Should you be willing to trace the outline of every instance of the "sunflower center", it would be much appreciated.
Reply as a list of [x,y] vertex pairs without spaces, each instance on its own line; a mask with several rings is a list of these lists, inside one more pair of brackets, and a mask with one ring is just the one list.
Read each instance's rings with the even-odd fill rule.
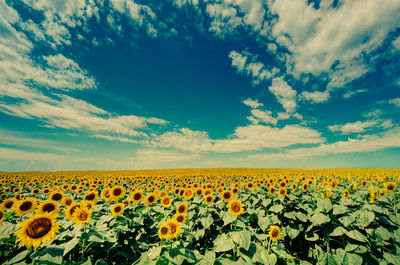
[[390,189],[390,191],[394,190],[394,185],[393,184],[389,184],[387,187],[389,191]]
[[95,199],[95,194],[93,193],[90,194],[85,197],[86,200],[90,200],[90,201]]
[[52,196],[52,200],[57,201],[58,201],[62,199],[62,195],[60,193],[56,193]]
[[46,235],[51,229],[52,225],[51,220],[45,217],[41,217],[41,218],[36,219],[29,224],[27,230],[26,228],[26,233],[30,238],[34,238],[35,239],[40,238]]
[[279,237],[278,236],[279,232],[275,229],[274,229],[271,234],[273,238]]
[[140,193],[135,193],[134,196],[134,200],[140,200],[142,196]]
[[206,198],[207,202],[211,202],[212,200],[212,198],[210,196]]
[[123,191],[119,188],[116,188],[113,192],[114,196],[119,196],[122,192]]
[[185,212],[185,206],[181,205],[178,209],[178,212],[182,213]]
[[161,230],[161,234],[165,235],[166,234],[168,233],[168,228],[166,227],[162,227]]
[[177,228],[175,224],[172,224],[170,225],[171,231],[172,234],[176,232],[177,230]]
[[150,203],[154,202],[155,198],[154,196],[150,196],[148,199],[148,200]]
[[72,215],[78,207],[79,208],[81,207],[78,205],[76,205],[71,208],[69,213]]
[[55,205],[50,203],[46,204],[45,204],[42,209],[43,209],[43,212],[51,212],[55,210]]
[[[184,217],[181,215],[177,217],[177,221],[181,223],[182,221],[183,223]],[[1,218],[1,217],[0,216],[0,218]]]
[[89,215],[85,212],[81,212],[78,217],[79,219],[79,220],[83,221],[87,220],[88,216]]
[[65,204],[68,206],[71,205],[72,201],[72,200],[68,198],[68,199],[65,200]]
[[231,208],[233,211],[234,212],[239,212],[240,210],[240,205],[236,203],[233,203]]
[[115,212],[117,212],[117,213],[121,211],[121,207],[119,206],[118,205],[115,209],[114,208]]
[[170,203],[170,199],[169,198],[165,198],[163,201],[164,204],[169,204]]
[[26,211],[31,209],[33,205],[32,202],[28,201],[26,201],[22,203],[19,208],[21,211]]
[[14,202],[12,201],[5,203],[5,208],[8,209],[9,209],[13,206]]
[[231,193],[225,192],[227,193],[223,193],[225,194],[223,195],[225,199],[229,199],[231,197],[230,194]]

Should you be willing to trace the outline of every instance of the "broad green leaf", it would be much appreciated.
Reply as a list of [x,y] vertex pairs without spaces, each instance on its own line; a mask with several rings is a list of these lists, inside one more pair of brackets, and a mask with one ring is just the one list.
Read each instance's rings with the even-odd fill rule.
[[389,262],[393,264],[400,264],[400,257],[394,255],[388,252],[384,252],[383,255],[384,259]]
[[265,207],[266,207],[273,201],[270,199],[265,199],[262,201],[262,205]]
[[367,227],[375,218],[375,214],[373,212],[369,211],[362,211],[360,214],[359,218],[357,220],[357,224],[362,227]]
[[199,240],[201,237],[202,239],[205,233],[205,230],[204,229],[200,229],[196,231],[194,236],[196,240]]
[[266,251],[264,252],[262,252],[261,255],[263,261],[265,265],[275,265],[277,261],[277,258],[275,254],[273,253],[267,254]]
[[237,217],[233,216],[228,212],[223,212],[222,217],[224,224],[223,226],[225,226],[233,222],[236,218]]
[[394,215],[390,215],[389,218],[391,221],[398,225],[400,225],[400,214],[396,214]]
[[243,248],[247,250],[248,250],[250,245],[251,239],[251,235],[248,230],[243,230],[241,231],[235,232],[231,232],[230,234],[232,238],[233,241],[239,245],[239,247]]
[[330,200],[331,199],[326,198],[325,199],[319,200],[317,203],[317,209],[323,212],[328,213],[332,208],[332,204]]
[[329,236],[340,236],[347,233],[347,232],[344,228],[339,226],[340,227],[336,227]]
[[4,238],[9,238],[17,229],[16,225],[8,222],[3,221],[3,222],[0,223],[0,240]]
[[358,241],[363,242],[367,242],[367,238],[361,233],[357,230],[354,230],[347,232],[346,235],[351,238]]
[[211,226],[213,222],[213,218],[209,215],[209,216],[201,218],[200,220],[204,228],[207,229]]
[[276,204],[278,205],[275,205],[269,208],[269,211],[276,213],[282,212],[281,211],[285,208],[280,204]]
[[71,250],[79,243],[79,238],[75,238],[77,237],[71,239],[65,243],[58,245],[57,247],[63,248],[64,250],[63,254],[64,256]]
[[285,212],[284,215],[286,218],[296,220],[296,212],[292,211],[293,212]]
[[57,264],[61,264],[62,263],[64,250],[63,248],[53,247],[48,247],[40,251],[37,251],[31,255],[31,258],[34,260],[39,261],[43,261]]
[[234,248],[235,246],[232,239],[229,235],[225,234],[223,234],[217,238],[214,242],[214,247],[215,252],[223,252],[228,251]]
[[270,223],[269,219],[266,217],[260,217],[258,220],[258,226],[264,231],[269,227]]
[[312,236],[308,236],[306,233],[305,238],[305,239],[309,241],[315,241],[319,239],[319,238],[318,234],[314,233],[313,234]]
[[375,233],[376,237],[382,239],[384,241],[388,240],[390,237],[390,232],[385,228],[381,226],[379,227],[375,230]]
[[11,259],[7,261],[4,263],[3,264],[5,265],[10,264],[14,264],[19,262],[26,258],[31,251],[30,249],[27,249],[22,251],[16,255]]
[[330,221],[330,218],[327,216],[321,213],[317,213],[313,215],[310,219],[310,221],[311,221],[313,225],[320,225],[324,223],[326,223]]
[[296,212],[296,215],[297,219],[303,222],[307,222],[308,218],[307,215],[301,212]]
[[339,218],[339,221],[346,227],[353,223],[355,219],[353,215],[349,215],[351,216],[346,216]]
[[344,206],[340,205],[335,205],[333,208],[333,214],[336,215],[343,214],[347,212],[348,210],[348,208]]
[[291,239],[293,239],[297,237],[299,235],[300,231],[300,230],[293,228],[292,228],[288,226],[287,229],[287,233]]
[[347,253],[348,259],[348,264],[351,265],[361,265],[363,264],[363,260],[362,256],[358,255],[359,254]]
[[198,264],[201,265],[205,265],[214,264],[215,262],[216,255],[214,251],[210,251],[206,253],[203,257]]

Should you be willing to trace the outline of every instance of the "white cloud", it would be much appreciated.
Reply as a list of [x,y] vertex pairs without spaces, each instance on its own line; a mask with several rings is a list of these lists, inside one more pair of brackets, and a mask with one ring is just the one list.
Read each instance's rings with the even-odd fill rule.
[[390,102],[388,103],[393,104],[397,106],[400,107],[400,98],[395,98],[388,101]]
[[[248,52],[244,52],[240,53],[235,51],[230,51],[229,56],[232,60],[232,66],[236,69],[238,73],[247,75],[252,78],[253,85],[258,84],[264,80],[272,79],[273,74],[267,70],[263,63],[257,61],[257,57]],[[273,69],[275,73],[277,71]]]
[[66,159],[67,157],[63,155],[54,154],[50,153],[38,152],[32,152],[26,151],[10,148],[6,148],[0,147],[0,159],[11,160],[20,160],[41,161],[50,161],[57,160]]
[[303,91],[301,94],[301,96],[305,99],[314,103],[318,103],[325,102],[329,99],[330,95],[329,91],[325,90],[327,91],[313,91],[315,92]]
[[316,147],[291,149],[281,153],[263,154],[249,156],[248,159],[273,160],[292,160],[313,157],[323,156],[331,154],[343,154],[347,153],[370,152],[381,150],[387,148],[393,148],[400,147],[400,128],[398,127],[377,135],[366,135],[358,139],[354,139],[350,138],[346,141],[340,141],[330,144],[322,144]]
[[296,99],[297,95],[297,92],[290,87],[283,79],[282,77],[277,77],[272,80],[272,84],[269,88],[270,92],[276,97],[278,101],[283,107],[287,112],[291,113],[295,111],[297,107]]
[[358,122],[349,123],[351,122],[341,125],[336,125],[328,126],[328,129],[333,132],[340,132],[343,134],[357,133],[366,132],[364,131],[368,128],[375,127],[378,123],[378,121],[367,121],[361,122],[363,121],[356,121]]
[[295,75],[302,73],[310,73],[318,77],[321,73],[328,73],[331,80],[327,88],[331,90],[342,87],[348,83],[360,77],[370,70],[364,56],[379,48],[392,31],[400,26],[400,22],[397,18],[400,8],[400,2],[396,0],[386,1],[384,6],[379,1],[371,0],[345,1],[340,3],[337,8],[327,4],[319,9],[314,9],[311,4],[301,0],[280,0],[278,1],[270,1],[270,11],[279,18],[273,23],[271,33],[275,40],[290,51],[287,64]]
[[133,157],[128,158],[129,160],[134,161],[138,161],[151,162],[152,164],[156,164],[168,162],[172,162],[190,160],[201,157],[197,154],[192,154],[182,153],[175,151],[168,150],[150,149],[139,149],[138,151],[137,149],[135,156]]
[[267,148],[277,149],[297,144],[321,143],[323,140],[318,132],[309,128],[296,125],[288,125],[280,129],[262,125],[250,125],[236,128],[234,133],[228,139],[210,139],[207,133],[202,131],[195,131],[185,128],[178,131],[165,133],[160,136],[155,138],[149,145],[164,148],[174,148],[180,150],[195,152],[208,152],[227,153],[260,150]]
[[242,103],[248,106],[249,106],[253,109],[263,106],[263,104],[258,102],[258,100],[255,100],[248,98],[247,99],[242,101]]
[[368,91],[365,89],[360,89],[356,90],[353,90],[355,91],[349,90],[343,94],[343,98],[347,99],[352,97],[352,96],[363,93],[365,93]]
[[254,109],[251,111],[252,116],[248,117],[249,120],[256,124],[259,122],[262,122],[266,124],[271,124],[276,125],[278,120],[272,116],[272,112],[268,110],[264,110]]
[[396,48],[394,49],[400,50],[400,37],[398,37],[394,40],[393,39],[392,45]]

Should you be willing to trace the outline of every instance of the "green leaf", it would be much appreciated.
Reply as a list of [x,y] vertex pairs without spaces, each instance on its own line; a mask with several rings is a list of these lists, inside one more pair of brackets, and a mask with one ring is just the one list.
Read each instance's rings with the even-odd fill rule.
[[400,225],[400,214],[396,213],[395,215],[390,215],[389,218],[391,221],[398,225]]
[[343,214],[347,212],[348,210],[348,208],[344,206],[340,205],[335,205],[333,209],[333,214],[336,215]]
[[222,217],[224,224],[223,226],[225,226],[233,222],[236,218],[237,217],[233,216],[228,212],[223,212],[222,215]]
[[400,257],[394,255],[389,253],[390,252],[384,252],[383,255],[384,259],[389,262],[393,264],[400,264]]
[[60,264],[62,263],[64,250],[63,248],[53,247],[48,247],[40,251],[37,251],[31,255],[31,257],[33,260],[40,261],[46,261],[51,263]]
[[277,258],[275,254],[273,253],[267,254],[266,251],[261,253],[261,257],[265,265],[275,265],[277,261]]
[[269,208],[269,211],[276,213],[282,212],[281,211],[285,208],[280,204],[276,204],[278,205],[275,205]]
[[328,213],[332,208],[332,204],[330,200],[331,199],[326,198],[322,200],[319,200],[317,203],[317,209],[326,213]]
[[26,258],[31,250],[27,249],[25,250],[24,250],[19,253],[11,259],[5,262],[4,265],[10,264],[14,264],[19,262]]
[[336,227],[333,231],[329,236],[340,236],[347,233],[347,230],[342,227],[338,226],[340,227]]
[[230,233],[233,241],[239,245],[239,247],[243,248],[246,250],[248,250],[250,246],[251,239],[251,235],[249,231],[245,230],[241,230],[243,231],[233,232]]
[[262,205],[265,207],[266,207],[273,201],[270,199],[265,199],[262,201]]
[[346,253],[348,257],[348,264],[351,265],[361,265],[363,264],[363,260],[362,256],[361,256],[357,254],[350,253]]
[[5,221],[0,223],[0,240],[5,238],[9,238],[17,229],[16,225],[8,222],[6,222]]
[[63,244],[58,245],[57,247],[63,248],[64,250],[63,254],[64,256],[71,250],[79,243],[79,238],[77,238],[75,237]]
[[229,235],[225,234],[223,234],[217,238],[214,242],[215,253],[216,252],[223,252],[228,251],[234,248],[235,246],[232,239]]
[[206,216],[208,217],[201,218],[201,220],[200,220],[204,228],[207,229],[211,226],[213,222],[213,218],[210,216]]
[[319,238],[318,234],[314,233],[313,232],[313,236],[308,236],[306,233],[305,238],[305,239],[309,241],[317,241]]
[[258,219],[258,226],[262,229],[260,230],[264,231],[269,227],[270,223],[269,219],[265,217],[262,217]]
[[307,222],[308,218],[307,215],[301,212],[296,212],[296,215],[297,219],[303,222]]
[[215,262],[216,255],[214,251],[210,251],[206,253],[203,257],[198,264],[201,265],[205,265],[214,264]]
[[390,232],[385,228],[381,226],[379,227],[375,230],[375,236],[380,239],[382,239],[379,241],[385,241],[389,239],[390,237]]
[[299,235],[300,231],[300,230],[292,228],[288,226],[287,229],[287,233],[291,239],[294,239],[295,238]]
[[204,229],[200,229],[198,230],[197,230],[194,236],[196,240],[198,240],[202,238],[203,238],[204,234],[205,234],[205,230]]
[[286,218],[296,220],[296,212],[292,211],[293,212],[285,212],[284,215]]
[[330,218],[327,216],[321,213],[317,213],[313,215],[310,219],[310,221],[311,221],[313,225],[320,225],[324,223],[326,223],[330,221]]
[[351,216],[346,216],[339,218],[339,221],[346,227],[353,223],[355,219],[354,215],[349,215]]
[[359,218],[357,220],[357,224],[362,227],[367,227],[375,218],[375,214],[373,212],[369,211],[362,211],[360,214]]
[[346,235],[351,238],[358,241],[363,242],[367,242],[367,238],[361,233],[357,230],[354,230],[347,232]]

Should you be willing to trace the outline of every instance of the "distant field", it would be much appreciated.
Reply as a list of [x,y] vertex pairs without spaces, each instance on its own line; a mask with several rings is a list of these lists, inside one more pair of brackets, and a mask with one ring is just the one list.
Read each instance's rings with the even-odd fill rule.
[[400,195],[397,187],[400,183],[400,169],[265,169],[221,168],[217,169],[188,169],[121,171],[89,171],[0,173],[0,264],[218,264],[400,264]]

